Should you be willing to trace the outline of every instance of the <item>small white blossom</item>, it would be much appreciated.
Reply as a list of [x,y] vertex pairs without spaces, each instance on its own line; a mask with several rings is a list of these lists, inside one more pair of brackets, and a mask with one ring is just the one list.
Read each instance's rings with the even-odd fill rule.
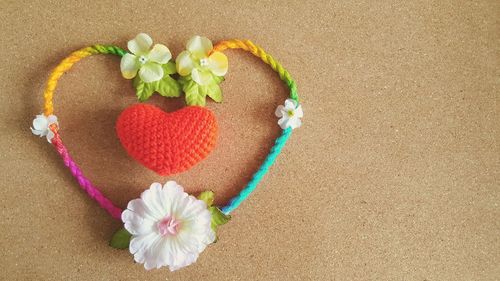
[[48,142],[51,143],[52,138],[54,137],[54,133],[50,130],[50,126],[54,124],[58,127],[57,116],[53,115],[46,116],[42,114],[36,116],[36,117],[33,121],[31,129],[32,133],[41,137],[46,136]]
[[213,47],[212,43],[208,38],[199,36],[194,36],[187,42],[186,49],[177,56],[176,61],[177,72],[182,76],[186,76],[190,75],[194,81],[200,85],[207,85],[212,81],[213,77],[212,75],[223,76],[227,73],[228,67],[228,58],[222,53],[217,51],[213,51]]
[[141,80],[147,83],[157,81],[163,78],[164,73],[162,65],[167,63],[172,57],[170,50],[164,45],[160,44],[156,44],[151,48],[153,42],[150,36],[144,33],[140,33],[134,39],[129,41],[127,45],[132,54],[128,53],[123,56],[121,60],[120,66],[123,77],[127,79],[132,79],[139,73]]
[[129,250],[134,256],[135,261],[143,264],[147,270],[164,266],[168,266],[171,272],[194,263],[202,251],[215,240],[215,233],[211,227],[211,214],[205,202],[185,193],[182,187],[173,181],[169,181],[163,186],[159,183],[153,183],[148,190],[144,191],[139,199],[135,199],[129,202],[127,208],[122,214],[122,219],[125,229],[132,234]]
[[280,118],[278,121],[279,126],[284,129],[291,127],[293,129],[300,127],[302,123],[300,118],[304,117],[301,105],[297,104],[296,100],[291,99],[287,99],[283,105],[279,105],[275,111],[275,115]]

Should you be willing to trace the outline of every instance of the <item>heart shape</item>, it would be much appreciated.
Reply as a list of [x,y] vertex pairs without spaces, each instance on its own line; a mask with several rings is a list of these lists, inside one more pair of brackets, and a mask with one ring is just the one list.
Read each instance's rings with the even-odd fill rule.
[[163,176],[179,173],[190,168],[208,156],[215,146],[218,132],[217,123],[214,113],[205,107],[195,106],[188,106],[174,112],[168,113],[155,106],[146,104],[137,104],[129,107],[122,112],[118,118],[116,125],[116,131],[122,145],[130,156],[148,168]]

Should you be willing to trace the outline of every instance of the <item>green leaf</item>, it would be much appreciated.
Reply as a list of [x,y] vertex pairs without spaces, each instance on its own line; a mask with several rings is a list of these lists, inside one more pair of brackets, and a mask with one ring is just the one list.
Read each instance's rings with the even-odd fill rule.
[[231,216],[229,215],[224,214],[220,209],[214,206],[212,206],[207,209],[211,212],[211,226],[214,231],[215,232],[218,226],[225,224],[231,219]]
[[139,76],[136,76],[133,81],[133,84],[136,89],[136,94],[138,98],[141,102],[145,101],[151,97],[155,91],[162,96],[167,97],[179,97],[181,93],[180,84],[167,73],[174,71],[175,73],[175,64],[171,63],[169,64],[173,65],[173,71],[171,66],[167,66],[169,63],[162,66],[165,71],[164,77],[158,81],[147,83],[141,80]]
[[222,93],[221,89],[218,84],[212,84],[210,85],[204,86],[208,88],[205,90],[207,95],[214,100],[214,101],[219,103],[222,102]]
[[182,87],[184,90],[184,86],[186,86],[191,80],[192,82],[192,78],[189,76],[180,76],[177,81]]
[[213,77],[212,77],[214,82],[217,84],[219,84],[225,80],[223,76],[219,76],[213,75]]
[[214,201],[214,192],[212,191],[203,191],[198,197],[198,199],[204,201],[207,205],[209,207],[213,205]]
[[131,235],[125,228],[122,228],[115,233],[110,241],[109,245],[114,248],[121,249],[126,249],[128,248],[130,243]]
[[191,76],[181,76],[178,81],[186,95],[186,103],[189,105],[194,105],[205,106],[206,102],[205,100],[207,95],[211,98],[216,102],[222,102],[223,97],[221,89],[219,85],[224,80],[224,76],[217,76],[212,73],[212,79],[210,83],[206,85],[199,85],[193,80]]
[[141,80],[139,76],[135,76],[137,77],[133,80],[133,84],[136,89],[136,94],[140,102],[145,101],[151,97],[155,90],[154,83],[146,83]]
[[204,95],[198,93],[198,91],[194,92],[187,92],[186,95],[186,101],[187,105],[194,106],[205,106],[206,104],[205,96],[202,96]]
[[191,80],[184,84],[183,89],[185,93],[185,97],[187,105],[193,106],[191,105],[205,106],[205,95],[202,91],[201,86],[196,83],[195,81]]
[[164,71],[164,77],[172,74],[177,73],[176,66],[174,62],[168,62],[167,64],[163,64],[162,67]]
[[156,92],[158,92],[161,96],[168,97],[179,97],[180,95],[180,90],[181,92],[180,86],[177,81],[168,75],[165,75],[161,80],[152,83],[156,83],[155,88]]

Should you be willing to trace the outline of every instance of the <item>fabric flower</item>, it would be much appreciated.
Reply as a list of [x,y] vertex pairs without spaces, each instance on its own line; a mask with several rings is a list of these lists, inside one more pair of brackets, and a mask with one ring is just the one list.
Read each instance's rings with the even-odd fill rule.
[[283,105],[279,105],[275,111],[275,115],[280,118],[278,122],[279,126],[283,129],[290,127],[293,129],[297,128],[301,126],[301,119],[303,115],[302,107],[296,101],[292,99],[287,99]]
[[211,227],[211,214],[208,210],[205,202],[185,193],[182,187],[173,181],[169,181],[163,186],[159,183],[153,183],[148,190],[144,191],[139,199],[135,199],[129,202],[127,208],[122,214],[122,219],[125,228],[132,236],[129,247],[130,252],[134,255],[135,262],[143,263],[146,269],[159,268],[167,265],[171,271],[187,266],[195,262],[202,251],[215,240],[215,234]]
[[33,121],[31,129],[32,133],[41,137],[46,136],[48,142],[51,143],[52,138],[54,137],[54,133],[50,130],[50,126],[54,124],[58,127],[57,116],[53,115],[46,116],[42,114],[38,115],[36,115],[36,117]]
[[195,82],[201,85],[206,85],[213,81],[213,75],[219,76],[223,76],[227,73],[228,67],[228,59],[223,53],[216,51],[212,52],[213,48],[212,42],[207,37],[194,36],[187,42],[186,49],[177,56],[176,60],[177,72],[182,76],[186,76],[190,75]]
[[129,41],[127,45],[128,48],[133,54],[128,53],[123,56],[121,60],[120,66],[123,77],[127,79],[131,79],[135,77],[138,71],[142,81],[148,83],[160,80],[163,77],[164,73],[162,65],[167,63],[172,57],[170,50],[164,45],[160,44],[156,44],[151,48],[153,42],[150,36],[144,33],[139,33],[134,39]]

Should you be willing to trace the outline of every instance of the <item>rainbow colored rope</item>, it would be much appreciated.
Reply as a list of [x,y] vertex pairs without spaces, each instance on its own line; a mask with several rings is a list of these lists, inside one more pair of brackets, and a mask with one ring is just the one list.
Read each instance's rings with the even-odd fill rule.
[[[274,163],[276,158],[279,154],[286,143],[291,134],[292,130],[290,127],[282,131],[281,136],[277,138],[269,153],[257,171],[249,182],[236,196],[229,200],[228,204],[220,209],[226,214],[228,214],[237,208],[242,202],[248,198],[251,193],[255,190],[257,186],[269,169]],[[265,52],[261,47],[255,45],[249,40],[239,40],[235,39],[233,40],[221,41],[214,46],[214,51],[222,51],[229,48],[232,49],[242,49],[249,52],[258,57],[272,68],[276,72],[278,73],[281,80],[283,80],[290,90],[290,98],[291,98],[298,102],[297,87],[295,82],[291,77],[290,73],[278,62],[270,55]]]
[[[75,63],[86,57],[97,54],[112,54],[122,57],[127,52],[120,47],[109,45],[94,45],[79,50],[72,53],[59,64],[52,72],[49,77],[44,93],[44,115],[48,116],[54,113],[53,104],[53,97],[58,81],[64,73],[68,71]],[[116,206],[106,197],[102,193],[97,187],[93,185],[89,179],[85,177],[82,171],[72,158],[63,143],[57,126],[53,125],[49,128],[55,133],[52,143],[62,158],[66,166],[70,169],[71,173],[77,180],[82,189],[114,218],[121,220],[122,209]],[[258,57],[278,73],[281,80],[283,80],[290,90],[290,98],[298,102],[297,86],[288,71],[271,56],[262,49],[248,40],[239,40],[235,39],[220,42],[214,46],[214,51],[222,51],[226,49],[242,49],[249,52]],[[277,138],[267,157],[247,185],[234,197],[226,205],[221,208],[224,213],[228,214],[237,208],[254,190],[272,165],[284,146],[291,134],[292,129],[288,128],[283,131],[280,137]]]

